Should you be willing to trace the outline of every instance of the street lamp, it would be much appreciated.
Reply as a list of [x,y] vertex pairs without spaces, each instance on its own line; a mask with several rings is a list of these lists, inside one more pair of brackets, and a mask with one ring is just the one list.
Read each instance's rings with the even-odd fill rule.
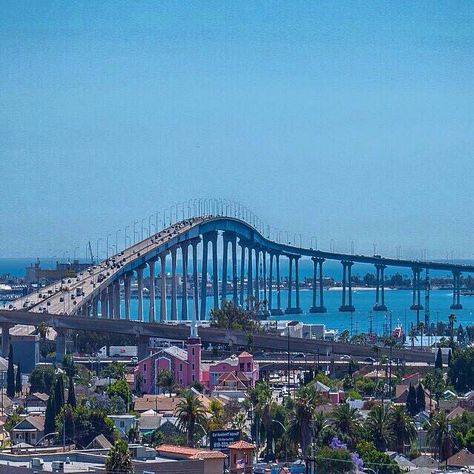
[[108,259],[109,256],[109,238],[111,235],[112,234],[108,234],[106,240],[106,255]]
[[118,236],[121,231],[121,229],[118,229],[116,232],[116,245],[115,243],[116,249],[116,253],[118,253]]
[[[287,428],[278,420],[274,419],[271,420],[273,421],[271,422],[276,423],[282,427],[285,433],[287,432]],[[285,443],[285,463],[287,463],[288,459],[287,453],[288,454],[287,450],[287,446]]]
[[99,261],[99,242],[103,240],[103,238],[98,238],[96,242],[96,251],[97,261]]

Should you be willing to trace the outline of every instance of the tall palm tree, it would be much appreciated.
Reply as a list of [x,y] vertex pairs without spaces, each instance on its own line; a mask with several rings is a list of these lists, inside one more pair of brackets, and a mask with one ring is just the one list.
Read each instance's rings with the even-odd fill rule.
[[316,408],[318,401],[318,395],[312,386],[303,386],[296,392],[294,406],[289,419],[289,425],[287,434],[289,439],[296,444],[299,444],[304,458],[307,457],[313,433],[313,421]]
[[393,434],[395,449],[400,453],[405,453],[405,445],[410,445],[417,437],[416,427],[412,418],[407,412],[405,407],[401,406],[397,406],[392,409],[390,428]]
[[270,386],[266,382],[262,382],[257,385],[256,406],[256,412],[258,415],[258,417],[265,430],[266,436],[266,451],[267,453],[271,452],[272,448],[272,421],[271,410],[273,402],[272,393]]
[[430,423],[427,434],[427,439],[430,445],[436,453],[440,462],[446,459],[450,456],[452,444],[449,432],[449,423],[445,411],[440,411],[433,416]]
[[370,410],[366,423],[367,431],[372,435],[374,444],[377,449],[384,451],[393,440],[393,433],[391,429],[392,425],[392,411],[390,407],[386,405],[376,405]]
[[337,406],[333,411],[331,415],[332,420],[332,424],[336,430],[348,437],[352,446],[354,445],[361,428],[361,416],[357,410],[346,403]]
[[178,403],[176,407],[175,413],[178,419],[178,426],[180,430],[186,433],[187,439],[187,444],[190,448],[194,446],[194,436],[196,425],[202,425],[205,421],[205,415],[206,411],[201,401],[192,390],[186,390],[183,395],[183,397]]

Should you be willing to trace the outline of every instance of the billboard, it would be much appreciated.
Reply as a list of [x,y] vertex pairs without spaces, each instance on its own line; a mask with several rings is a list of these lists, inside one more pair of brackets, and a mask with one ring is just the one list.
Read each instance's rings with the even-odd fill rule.
[[237,429],[231,430],[219,430],[209,431],[210,450],[217,450],[228,454],[228,446],[234,442],[240,440],[241,432]]

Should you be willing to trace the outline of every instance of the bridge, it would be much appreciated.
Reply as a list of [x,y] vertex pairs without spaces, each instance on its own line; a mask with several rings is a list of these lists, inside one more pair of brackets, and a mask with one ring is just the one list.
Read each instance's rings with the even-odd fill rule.
[[[69,319],[74,327],[73,321],[82,320],[85,328],[97,330],[107,321],[107,330],[111,330],[111,323],[120,329],[128,322],[141,325],[141,334],[148,334],[147,326],[155,328],[157,323],[175,323],[193,320],[206,320],[208,313],[207,301],[208,291],[213,295],[212,306],[216,308],[225,300],[232,300],[235,304],[243,307],[253,300],[262,304],[265,313],[275,315],[303,313],[300,303],[299,262],[303,257],[313,261],[314,276],[312,288],[312,305],[308,310],[313,313],[326,313],[323,288],[324,262],[328,260],[341,261],[343,272],[340,312],[353,312],[351,268],[355,263],[372,264],[376,271],[376,291],[373,310],[386,312],[384,271],[389,266],[410,268],[413,274],[412,302],[410,309],[417,311],[423,309],[421,298],[421,274],[423,270],[444,270],[453,274],[453,299],[450,309],[461,309],[460,277],[464,273],[474,273],[474,266],[450,263],[389,258],[376,255],[368,256],[324,251],[270,239],[268,230],[259,219],[239,207],[216,201],[187,207],[187,217],[183,206],[181,220],[164,228],[71,278],[53,283],[6,305],[0,312],[3,348],[7,347],[9,327],[14,324],[24,324],[26,312],[33,318],[28,324],[38,324],[52,316],[60,326]],[[148,317],[144,318],[144,270],[148,267],[149,276],[149,304]],[[131,315],[131,281],[137,281],[138,314]],[[281,259],[288,259],[289,272],[287,288],[282,288],[280,265]],[[167,291],[166,265],[171,258],[171,289]],[[185,301],[192,299],[192,313],[188,315],[188,304],[182,304],[178,316],[178,297]],[[177,264],[179,258],[182,269],[179,295],[178,290]],[[219,270],[218,245],[222,241],[222,268]],[[211,256],[212,278],[208,289],[209,252]],[[287,291],[287,306],[282,308],[281,293]],[[168,315],[167,300],[168,295],[171,299],[170,311]],[[160,308],[155,307],[156,299],[160,299]],[[166,324],[162,324],[158,330],[165,331]],[[272,348],[272,339],[265,348]],[[161,269],[157,278],[156,266]],[[198,252],[201,264],[198,268]],[[219,286],[219,272],[222,280]]]

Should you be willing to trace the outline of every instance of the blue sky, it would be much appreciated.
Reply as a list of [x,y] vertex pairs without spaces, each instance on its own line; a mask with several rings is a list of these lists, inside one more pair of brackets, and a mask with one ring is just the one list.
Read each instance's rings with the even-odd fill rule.
[[0,22],[0,212],[0,256],[53,256],[103,235],[175,202],[198,196],[221,196],[241,200],[273,226],[318,235],[321,247],[328,248],[332,238],[338,250],[350,249],[352,239],[357,253],[371,252],[375,241],[378,251],[393,255],[400,244],[404,256],[419,256],[422,248],[432,257],[444,257],[448,251],[460,258],[474,256],[472,229],[474,158],[474,4],[470,2],[333,2],[273,1],[139,2],[3,1]]

